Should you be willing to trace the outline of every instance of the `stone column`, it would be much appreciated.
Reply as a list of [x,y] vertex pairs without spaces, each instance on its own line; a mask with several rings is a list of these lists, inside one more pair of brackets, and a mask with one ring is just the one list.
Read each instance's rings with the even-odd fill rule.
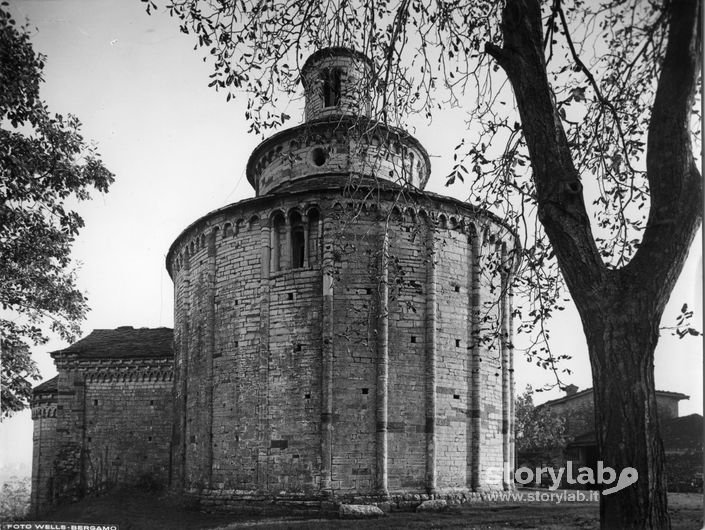
[[514,350],[513,343],[514,337],[513,318],[512,314],[513,310],[513,290],[511,286],[511,271],[508,275],[510,280],[507,292],[507,329],[509,373],[509,453],[510,487],[514,487],[514,470],[516,465],[515,460],[515,392],[514,369]]
[[504,270],[507,258],[505,245],[501,245],[500,256],[501,279],[500,300],[500,327],[501,367],[502,401],[502,478],[503,489],[507,491],[510,487],[509,477],[507,470],[510,464],[510,427],[511,401],[509,363],[509,345],[508,324],[510,319],[508,303],[508,290],[509,286],[508,275]]
[[205,389],[206,409],[206,435],[205,448],[206,456],[204,464],[206,468],[204,474],[208,487],[212,487],[213,453],[213,423],[214,389],[213,370],[215,342],[215,315],[216,293],[216,249],[217,227],[209,233],[207,243],[207,258],[208,262],[207,277],[207,286],[208,292],[206,300],[206,338],[205,342],[206,366],[206,385]]
[[279,257],[280,261],[280,270],[287,270],[292,268],[292,259],[293,261],[291,241],[292,243],[292,229],[290,215],[285,215],[285,240],[283,245],[279,244],[283,251]]
[[334,284],[333,279],[334,269],[333,242],[331,221],[327,219],[325,221],[321,220],[322,233],[320,237],[323,244],[322,269],[322,339],[321,400],[321,492],[331,496],[333,419],[333,373],[334,339]]
[[[258,363],[257,408],[256,413],[258,450],[256,480],[259,489],[266,491],[268,487],[268,463],[270,439],[268,395],[269,395],[269,323],[270,301],[270,281],[268,275],[263,274],[260,278],[259,291],[260,312],[259,325]],[[262,218],[261,223],[261,249],[262,263],[260,268],[263,273],[267,271],[268,256],[270,245],[270,236],[268,224],[269,220]]]
[[466,248],[466,288],[467,296],[466,303],[467,307],[466,316],[466,397],[466,441],[465,484],[468,489],[472,489],[473,468],[475,461],[473,438],[474,427],[472,410],[473,404],[473,395],[475,383],[474,361],[473,352],[474,338],[472,333],[474,320],[473,265],[474,256],[473,251],[473,241],[476,236],[474,226],[470,225],[468,229]]
[[425,379],[426,441],[426,477],[425,481],[426,489],[429,494],[434,494],[437,488],[435,427],[437,411],[436,406],[436,391],[437,323],[437,318],[435,246],[435,228],[429,218],[427,225],[427,236],[426,249],[427,253],[426,278],[426,338]]
[[471,240],[471,258],[468,264],[471,278],[470,309],[471,314],[470,329],[468,334],[471,340],[471,357],[469,365],[471,370],[471,401],[470,405],[471,441],[471,456],[472,460],[470,482],[470,488],[474,491],[481,487],[481,454],[482,450],[481,443],[481,379],[480,375],[481,365],[481,344],[480,340],[481,326],[481,298],[480,275],[481,271],[480,260],[480,234],[475,234]]
[[[181,403],[181,410],[177,412],[181,421],[180,460],[179,458],[181,488],[186,488],[188,456],[188,417],[189,367],[190,357],[189,353],[190,321],[191,316],[190,305],[191,289],[190,282],[191,264],[190,253],[187,248],[184,255],[183,280],[183,295],[174,299],[182,298],[183,302],[182,314],[180,319],[176,315],[175,319],[182,322],[182,328],[180,350],[180,367],[181,379],[180,383]],[[175,388],[178,383],[175,379]]]
[[262,249],[261,276],[263,281],[269,278],[272,267],[272,263],[275,257],[275,252],[279,252],[275,249],[275,245],[273,239],[273,235],[274,231],[266,224],[261,228],[262,234],[262,241],[265,242]]
[[377,347],[376,403],[376,490],[379,495],[388,496],[388,460],[387,456],[388,416],[389,325],[389,287],[388,283],[389,279],[388,261],[389,255],[389,240],[387,226],[382,226],[383,232],[381,248],[378,328]]
[[304,250],[303,265],[305,269],[311,266],[309,259],[309,220],[307,215],[303,213],[302,218],[302,224],[304,236]]

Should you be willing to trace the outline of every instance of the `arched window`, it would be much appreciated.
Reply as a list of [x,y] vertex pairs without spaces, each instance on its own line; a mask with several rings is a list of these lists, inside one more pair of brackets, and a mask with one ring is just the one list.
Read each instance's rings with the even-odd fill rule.
[[322,71],[324,107],[334,107],[339,105],[341,94],[341,71],[338,69],[331,69]]
[[290,216],[291,232],[291,268],[301,268],[305,266],[305,252],[306,240],[304,227],[301,216],[298,212],[292,212]]
[[320,251],[320,215],[317,209],[314,208],[308,211],[308,256],[309,266],[313,267],[320,263],[321,256]]
[[281,270],[284,253],[284,246],[286,242],[286,229],[284,215],[278,212],[272,219],[271,228],[271,259],[270,268],[271,272],[275,272]]

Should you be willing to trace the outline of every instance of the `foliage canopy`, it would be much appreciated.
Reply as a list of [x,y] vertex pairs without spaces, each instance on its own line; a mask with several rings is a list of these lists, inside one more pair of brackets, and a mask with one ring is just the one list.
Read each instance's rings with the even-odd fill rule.
[[[634,487],[600,501],[603,528],[668,528],[663,446],[659,437],[652,363],[663,312],[702,219],[702,181],[693,142],[700,139],[698,108],[702,56],[701,5],[695,0],[642,1],[520,0],[459,2],[323,0],[244,0],[216,3],[203,0],[166,0],[166,9],[180,20],[182,32],[194,33],[214,63],[211,85],[232,95],[241,90],[249,93],[247,116],[255,133],[279,125],[287,118],[278,108],[280,95],[293,92],[303,58],[314,48],[342,45],[364,53],[374,61],[378,120],[400,126],[415,112],[430,118],[438,107],[462,107],[467,113],[469,129],[457,143],[454,168],[446,181],[469,180],[470,201],[503,217],[522,237],[522,269],[513,282],[514,293],[528,302],[516,311],[519,331],[531,336],[527,357],[557,372],[555,356],[548,350],[546,320],[563,305],[568,290],[579,312],[587,340],[593,376],[598,446],[601,458],[614,467],[635,467],[640,479]],[[156,8],[155,0],[145,0],[148,12]]]
[[89,198],[91,189],[106,193],[114,176],[104,167],[94,147],[87,144],[80,132],[80,121],[73,115],[51,114],[39,94],[45,57],[33,50],[27,26],[19,27],[6,8],[4,1],[0,9],[0,327],[2,361],[2,395],[0,406],[3,418],[23,408],[31,395],[31,380],[38,380],[38,372],[29,350],[31,344],[41,344],[48,340],[48,330],[70,341],[80,331],[79,324],[87,312],[86,297],[77,289],[70,258],[71,246],[84,221],[70,205]]
[[[374,104],[381,121],[403,127],[416,116],[430,120],[438,109],[458,108],[467,114],[468,133],[455,141],[454,167],[446,177],[446,183],[467,182],[469,201],[496,213],[516,229],[522,240],[521,270],[512,286],[518,298],[527,301],[515,312],[520,321],[517,331],[527,335],[525,354],[531,360],[558,373],[557,362],[569,356],[550,353],[546,318],[563,309],[569,299],[553,248],[539,220],[539,206],[524,131],[506,78],[485,47],[502,43],[502,2],[426,2],[419,0],[389,2],[274,0],[213,3],[200,0],[167,0],[164,8],[180,21],[180,31],[194,35],[213,67],[209,85],[225,92],[228,100],[243,91],[249,96],[246,114],[252,132],[261,133],[284,124],[289,117],[281,108],[298,89],[299,71],[311,50],[328,46],[347,46],[368,55],[376,66]],[[606,267],[616,269],[629,263],[640,243],[649,211],[649,187],[645,165],[646,135],[659,72],[666,48],[669,16],[666,4],[636,0],[595,2],[554,0],[545,6],[543,45],[555,106],[586,196],[595,242]],[[698,105],[692,107],[693,142],[700,140]],[[678,335],[691,334],[688,320],[678,322]],[[158,8],[155,0],[143,0],[149,13]]]
[[515,419],[516,445],[517,451],[526,451],[562,448],[565,442],[565,420],[554,415],[547,407],[535,407],[533,400],[533,388],[529,385],[522,394],[517,396],[515,400]]

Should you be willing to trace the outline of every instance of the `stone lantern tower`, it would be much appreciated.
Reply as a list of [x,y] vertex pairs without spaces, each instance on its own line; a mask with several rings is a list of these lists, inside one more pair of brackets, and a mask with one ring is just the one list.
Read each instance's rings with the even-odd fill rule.
[[306,95],[305,122],[262,141],[249,158],[246,175],[257,195],[211,212],[188,226],[172,245],[166,259],[175,294],[175,425],[172,446],[172,486],[197,496],[203,504],[234,504],[254,500],[318,503],[326,499],[401,503],[420,496],[467,496],[483,490],[510,488],[500,470],[513,465],[511,300],[506,287],[512,271],[510,257],[517,242],[509,229],[492,215],[463,202],[422,191],[430,175],[430,160],[423,146],[407,132],[375,122],[371,106],[374,66],[367,57],[346,48],[328,48],[313,53],[300,72]]

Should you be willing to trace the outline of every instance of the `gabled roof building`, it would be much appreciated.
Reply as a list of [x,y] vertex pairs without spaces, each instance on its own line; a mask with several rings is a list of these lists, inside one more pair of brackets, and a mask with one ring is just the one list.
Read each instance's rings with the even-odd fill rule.
[[[701,415],[695,414],[683,417],[679,417],[679,401],[690,399],[687,395],[672,391],[656,390],[656,400],[660,426],[660,430],[666,457],[666,471],[669,491],[702,491],[703,478],[702,473],[703,419]],[[563,419],[565,428],[565,446],[546,452],[541,451],[519,455],[520,463],[543,466],[546,462],[534,461],[534,459],[548,458],[557,467],[566,466],[568,461],[572,462],[575,469],[585,466],[596,470],[598,456],[593,391],[591,387],[580,391],[574,384],[565,388],[566,395],[537,406],[548,409],[556,416]]]
[[51,505],[81,498],[86,492],[97,492],[119,484],[152,483],[167,484],[172,421],[173,351],[173,332],[171,328],[137,329],[127,326],[111,330],[97,330],[67,348],[51,353],[58,371],[57,376],[35,388],[31,408],[34,422],[31,513],[36,517]]

